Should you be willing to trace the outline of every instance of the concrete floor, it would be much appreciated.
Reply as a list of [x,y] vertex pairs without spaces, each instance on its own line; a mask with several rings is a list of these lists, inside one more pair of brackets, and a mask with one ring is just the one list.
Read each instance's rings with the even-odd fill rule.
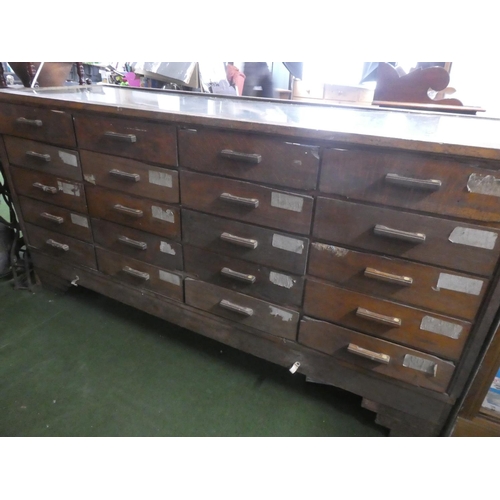
[[173,325],[82,288],[74,288],[64,295],[40,289],[35,293],[14,290],[10,281],[0,279],[0,436],[293,436],[386,436],[388,431],[374,423],[375,414],[361,408],[361,398],[336,388],[308,383],[302,374],[292,374],[285,368],[274,365]]

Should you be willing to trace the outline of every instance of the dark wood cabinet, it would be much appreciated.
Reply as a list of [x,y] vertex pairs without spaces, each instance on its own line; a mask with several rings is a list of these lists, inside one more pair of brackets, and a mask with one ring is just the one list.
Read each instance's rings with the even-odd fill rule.
[[[75,283],[289,369],[294,366],[311,381],[336,386],[361,396],[363,406],[377,413],[377,422],[390,428],[392,435],[446,435],[459,414],[463,422],[478,405],[465,399],[471,383],[489,342],[498,349],[499,337],[493,337],[499,305],[500,209],[500,120],[434,113],[360,108],[105,86],[72,89],[0,90],[0,154],[40,283],[64,288]],[[497,355],[487,354],[488,366],[500,363]]]

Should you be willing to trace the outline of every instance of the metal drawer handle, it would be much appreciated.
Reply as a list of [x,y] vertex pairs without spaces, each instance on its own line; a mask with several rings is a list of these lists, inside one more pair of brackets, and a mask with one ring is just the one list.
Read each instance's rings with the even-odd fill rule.
[[253,239],[249,239],[236,236],[225,232],[220,235],[221,240],[240,246],[252,249],[256,249],[258,245],[258,241]]
[[56,194],[58,191],[58,189],[56,187],[48,186],[42,184],[38,182],[37,182],[33,184],[33,188],[34,187],[48,193],[52,194]]
[[224,201],[254,208],[257,208],[259,205],[259,200],[255,198],[247,198],[235,196],[228,193],[222,193],[219,198]]
[[147,250],[147,243],[130,239],[128,237],[124,236],[119,236],[118,239],[119,242],[131,247],[140,249],[141,250]]
[[19,123],[25,124],[38,127],[42,127],[43,126],[43,122],[42,121],[38,119],[32,120],[22,117],[20,117],[16,119],[16,122]]
[[106,131],[105,133],[104,131],[104,136],[120,141],[124,142],[135,143],[136,141],[136,135],[132,134],[123,134],[110,131]]
[[252,316],[254,312],[253,309],[241,306],[233,303],[227,300],[224,299],[219,302],[219,305],[223,308],[237,313],[248,317]]
[[259,154],[253,154],[237,152],[229,149],[224,149],[220,151],[220,155],[224,157],[232,160],[241,161],[253,164],[259,164],[263,157]]
[[44,154],[38,153],[34,151],[26,151],[26,155],[29,156],[34,157],[38,159],[44,160],[46,162],[50,162],[51,160],[51,156],[48,154]]
[[52,239],[48,239],[45,243],[55,248],[62,250],[66,252],[69,250],[69,246],[67,244],[63,244],[56,241]]
[[225,267],[220,270],[222,275],[231,278],[247,283],[253,284],[256,280],[256,277],[254,275],[250,275],[234,271],[229,268]]
[[126,180],[135,182],[139,182],[140,180],[140,175],[138,174],[121,171],[117,169],[113,169],[109,171],[110,175]]
[[39,216],[50,221],[58,224],[62,224],[64,221],[63,217],[57,216],[51,214],[46,212],[42,212]]
[[138,209],[134,209],[118,204],[117,204],[113,206],[113,209],[126,215],[128,215],[134,217],[139,218],[143,216],[143,211]]
[[387,316],[372,312],[366,309],[358,307],[356,311],[356,316],[373,321],[379,323],[395,327],[399,327],[403,324],[400,318]]
[[369,278],[375,279],[381,281],[392,283],[400,285],[409,286],[413,284],[413,278],[405,276],[401,276],[383,272],[377,270],[372,268],[367,267],[364,272],[364,275]]
[[148,273],[139,271],[132,268],[128,266],[122,267],[122,271],[130,275],[141,279],[146,281],[149,280],[150,276]]
[[426,235],[422,233],[415,233],[403,231],[391,228],[381,225],[376,225],[374,228],[374,234],[387,237],[393,239],[410,242],[417,243],[422,243],[426,241]]
[[441,180],[431,179],[418,179],[407,177],[401,176],[397,174],[392,173],[388,173],[385,177],[385,182],[389,184],[394,185],[405,187],[414,188],[431,191],[437,191],[441,188],[442,184]]
[[389,355],[368,350],[351,343],[347,347],[348,352],[359,356],[365,358],[384,364],[389,364],[391,359]]

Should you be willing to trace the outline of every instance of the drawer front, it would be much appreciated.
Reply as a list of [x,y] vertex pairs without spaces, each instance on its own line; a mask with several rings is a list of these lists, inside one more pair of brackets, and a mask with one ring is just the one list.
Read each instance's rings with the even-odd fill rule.
[[177,167],[177,151],[176,128],[171,125],[110,117],[99,116],[77,115],[75,119],[75,125],[78,142],[80,148],[138,160],[169,165]]
[[83,184],[69,179],[58,177],[29,169],[17,167],[12,167],[10,169],[15,187],[17,193],[56,205],[81,213],[87,213],[87,206]]
[[2,103],[2,111],[0,114],[0,133],[60,145],[66,147],[76,147],[76,140],[74,132],[73,121],[72,116],[68,113],[25,106]]
[[398,304],[355,292],[339,288],[331,285],[308,279],[306,283],[306,290],[304,302],[304,314],[331,322],[391,341],[454,360],[458,359],[468,336],[471,325],[467,322]]
[[[448,315],[470,319],[474,318],[488,285],[488,281],[430,266],[355,251],[327,244],[313,242],[311,246],[308,273],[333,282],[346,288],[402,303],[424,308]],[[443,275],[447,276],[450,281],[468,283],[470,278],[481,288],[479,295],[474,295],[444,288],[438,287],[438,283],[443,280]]]
[[99,271],[116,279],[128,285],[157,293],[178,301],[183,301],[183,291],[182,276],[178,273],[156,267],[141,261],[136,260],[126,256],[98,248],[96,248],[98,267]]
[[471,225],[460,222],[413,214],[390,209],[363,205],[319,197],[317,202],[313,233],[316,238],[341,245],[351,246],[430,264],[491,277],[497,262],[500,246],[498,237],[499,231],[494,229]]
[[43,172],[79,181],[83,180],[82,179],[79,156],[77,151],[63,149],[38,142],[29,140],[6,136],[4,138],[9,160],[12,165],[22,166]]
[[208,175],[181,171],[181,182],[182,202],[184,206],[209,213],[243,221],[280,229],[286,231],[303,234],[309,234],[312,216],[313,198],[292,193],[288,193],[249,183],[221,178]]
[[64,208],[22,196],[20,196],[19,200],[24,221],[60,233],[91,243],[93,242],[92,233],[88,216],[68,210]]
[[429,355],[343,328],[338,326],[304,317],[300,324],[298,339],[299,343],[330,355],[342,362],[367,372],[374,373],[403,381],[412,385],[429,389],[442,393],[446,392],[455,368],[454,364]]
[[87,186],[87,194],[89,205],[89,212],[92,217],[106,220],[156,234],[169,239],[180,240],[180,212],[179,208],[158,202],[136,197],[94,186]]
[[225,256],[189,246],[184,246],[184,250],[186,270],[192,277],[209,283],[279,304],[294,306],[300,306],[302,301],[304,278],[279,271],[257,264],[246,261]]
[[207,215],[183,209],[182,213],[183,223],[183,243],[216,253],[218,253],[285,271],[302,276],[305,272],[309,243],[308,239],[238,222]]
[[51,256],[56,258],[62,262],[71,263],[90,268],[97,269],[94,247],[90,244],[71,237],[64,234],[58,233],[27,223],[26,228],[30,248]]
[[149,165],[134,160],[82,150],[81,155],[84,178],[88,183],[128,193],[134,195],[154,199],[168,203],[179,203],[179,184],[177,171]]
[[237,292],[199,281],[186,278],[185,286],[186,303],[197,308],[228,319],[237,323],[263,331],[284,338],[295,340],[297,335],[297,327],[299,319],[299,313]]
[[367,201],[432,213],[442,214],[481,221],[500,222],[500,214],[498,204],[500,174],[495,170],[477,168],[477,162],[461,162],[445,159],[441,160],[418,155],[369,151],[334,149],[324,150],[320,182],[320,191],[345,196],[350,199]]
[[180,129],[179,134],[179,148],[180,164],[185,167],[235,178],[306,190],[315,189],[319,162],[319,148],[315,147],[263,136],[218,130],[200,129]]
[[168,269],[183,270],[183,256],[182,247],[180,244],[168,239],[125,226],[98,219],[92,219],[92,227],[95,243],[109,250],[132,258],[150,263],[156,266]]

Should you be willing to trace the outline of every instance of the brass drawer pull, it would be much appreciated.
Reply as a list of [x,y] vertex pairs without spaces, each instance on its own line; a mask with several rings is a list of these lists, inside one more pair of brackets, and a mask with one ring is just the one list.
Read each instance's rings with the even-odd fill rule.
[[104,131],[104,136],[123,142],[135,143],[136,141],[136,135],[132,134],[122,134],[110,131],[106,131],[105,133]]
[[125,236],[119,236],[118,239],[119,242],[131,247],[136,248],[142,250],[147,250],[147,244],[148,243],[139,241],[133,240]]
[[44,154],[38,153],[34,151],[26,151],[26,155],[29,156],[39,159],[43,160],[46,162],[50,162],[51,160],[51,156],[48,154]]
[[237,313],[248,317],[252,316],[254,312],[253,309],[241,306],[233,303],[227,300],[224,299],[219,302],[219,305],[223,308]]
[[354,344],[350,343],[347,348],[348,352],[371,360],[376,361],[383,364],[390,364],[390,356],[382,353],[379,353],[365,349]]
[[140,175],[138,174],[121,171],[117,169],[113,169],[109,171],[110,176],[111,175],[128,181],[139,182],[140,180]]
[[148,273],[139,271],[132,268],[128,266],[122,267],[122,271],[130,275],[141,279],[145,281],[149,280],[150,276]]
[[407,177],[401,176],[397,174],[392,173],[388,173],[385,177],[386,183],[399,186],[431,191],[437,191],[441,188],[442,184],[441,180],[431,179],[418,179]]
[[64,221],[63,217],[57,216],[51,214],[46,212],[42,212],[39,216],[45,219],[58,224],[62,224]]
[[259,200],[255,198],[247,198],[235,196],[228,193],[222,193],[219,198],[224,201],[254,208],[257,208],[259,205]]
[[34,187],[48,193],[52,194],[56,194],[58,191],[58,189],[56,187],[48,186],[42,184],[38,182],[37,182],[33,184],[33,188]]
[[379,323],[395,327],[401,327],[402,323],[401,319],[396,317],[387,316],[372,312],[366,309],[358,307],[356,311],[356,316],[373,321]]
[[377,270],[372,268],[367,267],[364,272],[364,275],[369,278],[400,285],[409,286],[413,284],[413,278],[405,276],[401,276],[383,272]]
[[244,238],[233,235],[225,232],[220,235],[220,237],[222,240],[236,245],[248,248],[253,249],[257,248],[258,244],[257,240]]
[[25,124],[38,127],[42,127],[43,126],[43,122],[42,121],[38,119],[32,120],[22,117],[20,117],[16,119],[17,124],[18,123]]
[[391,228],[381,225],[376,225],[374,228],[374,234],[385,237],[398,240],[409,242],[418,243],[422,243],[426,241],[426,235],[422,233],[415,233],[403,231]]
[[69,247],[67,244],[63,244],[56,241],[52,239],[48,239],[46,242],[46,244],[55,248],[58,249],[65,251],[65,252],[69,251]]
[[226,277],[232,278],[243,282],[252,284],[256,282],[256,278],[255,276],[242,273],[232,270],[229,268],[225,267],[221,269],[221,274]]
[[224,149],[220,151],[220,155],[224,157],[232,160],[241,161],[248,163],[255,164],[259,164],[263,157],[259,154],[253,154],[237,152],[229,149]]
[[117,204],[113,206],[114,210],[124,214],[127,215],[134,217],[139,218],[143,216],[143,211],[138,209],[134,209],[118,204]]

